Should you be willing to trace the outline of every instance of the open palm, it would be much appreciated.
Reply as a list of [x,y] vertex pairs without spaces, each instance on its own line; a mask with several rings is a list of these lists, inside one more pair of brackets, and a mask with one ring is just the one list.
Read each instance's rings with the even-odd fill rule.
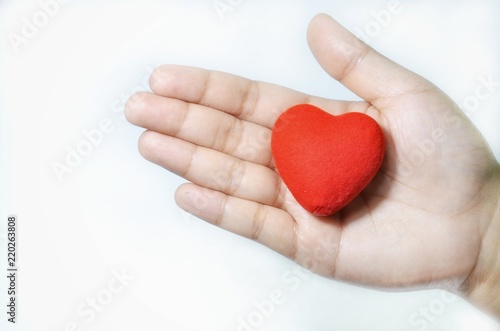
[[[326,15],[319,15],[311,23],[308,36],[311,49],[322,67],[333,77],[362,98],[363,102],[334,101],[311,96],[271,84],[251,81],[234,75],[195,68],[169,65],[156,68],[151,78],[152,93],[138,93],[130,98],[126,107],[126,116],[130,122],[148,129],[140,138],[139,147],[144,157],[185,178],[192,183],[181,185],[176,194],[176,200],[180,207],[200,218],[240,235],[256,240],[319,274],[358,283],[382,286],[414,286],[445,281],[462,282],[473,269],[479,254],[485,224],[481,202],[488,198],[489,179],[497,165],[482,137],[447,96],[428,81],[394,63],[371,49]],[[311,103],[331,113],[362,112],[374,118],[383,128],[387,143],[384,163],[372,183],[350,204],[332,217],[315,217],[303,209],[295,200],[281,179],[275,167],[270,148],[270,137],[274,123],[281,112],[298,103]]]

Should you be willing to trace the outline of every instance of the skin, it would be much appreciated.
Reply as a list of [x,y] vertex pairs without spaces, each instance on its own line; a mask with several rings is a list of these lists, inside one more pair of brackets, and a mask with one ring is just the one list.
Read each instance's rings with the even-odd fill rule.
[[[153,93],[140,92],[132,96],[126,104],[126,116],[131,123],[147,129],[139,139],[139,150],[145,158],[190,181],[178,187],[175,200],[181,208],[210,223],[261,243],[319,274],[344,281],[377,287],[442,288],[467,296],[472,302],[496,315],[500,316],[500,264],[498,259],[500,222],[500,167],[482,136],[452,100],[430,82],[384,57],[359,40],[327,15],[320,14],[311,21],[308,32],[308,42],[315,57],[326,72],[364,100],[353,102],[323,99],[267,83],[252,81],[225,73],[183,66],[163,65],[153,72],[150,82]],[[334,115],[350,112],[363,112],[377,121],[383,129],[387,142],[385,159],[378,174],[366,189],[341,211],[329,217],[315,217],[304,210],[295,200],[279,176],[270,149],[270,137],[274,123],[281,112],[298,103],[311,103]]]

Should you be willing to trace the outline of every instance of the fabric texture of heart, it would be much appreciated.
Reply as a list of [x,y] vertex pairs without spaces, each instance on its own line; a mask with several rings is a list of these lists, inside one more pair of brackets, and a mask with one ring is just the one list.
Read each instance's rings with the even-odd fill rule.
[[367,186],[377,173],[383,161],[385,150],[385,141],[382,130],[376,121],[367,115],[360,113],[350,113],[334,116],[308,103],[294,106],[282,113],[277,120],[273,129],[271,144],[277,170],[290,191],[300,205],[313,214],[319,216],[325,216],[330,215],[338,211],[350,202]]

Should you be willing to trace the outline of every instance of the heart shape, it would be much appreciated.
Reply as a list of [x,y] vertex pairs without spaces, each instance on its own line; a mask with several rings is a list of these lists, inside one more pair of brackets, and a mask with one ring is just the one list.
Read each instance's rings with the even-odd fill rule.
[[300,205],[313,214],[319,216],[326,216],[335,213],[352,201],[370,182],[375,176],[383,161],[385,150],[385,141],[382,130],[376,121],[363,113],[350,113],[334,116],[314,106],[307,104],[302,104],[291,107],[281,114],[277,120],[273,129],[271,141],[271,147],[277,169],[287,187]]

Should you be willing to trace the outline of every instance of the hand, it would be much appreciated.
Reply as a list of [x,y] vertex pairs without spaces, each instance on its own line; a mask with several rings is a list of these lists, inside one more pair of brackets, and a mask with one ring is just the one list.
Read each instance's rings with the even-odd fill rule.
[[[419,286],[440,283],[455,284],[454,288],[472,292],[471,280],[484,253],[484,246],[491,247],[492,240],[484,241],[499,202],[500,173],[499,167],[483,138],[452,100],[430,82],[387,59],[362,42],[326,15],[318,15],[310,24],[308,35],[309,44],[320,65],[335,79],[366,101],[352,102],[329,100],[311,96],[271,84],[256,82],[228,74],[189,67],[167,65],[159,67],[153,72],[150,83],[154,93],[139,93],[131,97],[126,106],[126,116],[131,123],[149,129],[140,137],[139,148],[143,157],[192,182],[178,188],[175,199],[180,207],[198,217],[232,232],[257,241],[286,256],[317,273],[345,281],[378,286]],[[279,113],[298,103],[313,104],[333,114],[363,112],[375,119],[383,128],[387,142],[385,161],[375,179],[352,203],[330,218],[316,217],[308,213],[296,202],[276,171],[270,148],[271,131]]]

